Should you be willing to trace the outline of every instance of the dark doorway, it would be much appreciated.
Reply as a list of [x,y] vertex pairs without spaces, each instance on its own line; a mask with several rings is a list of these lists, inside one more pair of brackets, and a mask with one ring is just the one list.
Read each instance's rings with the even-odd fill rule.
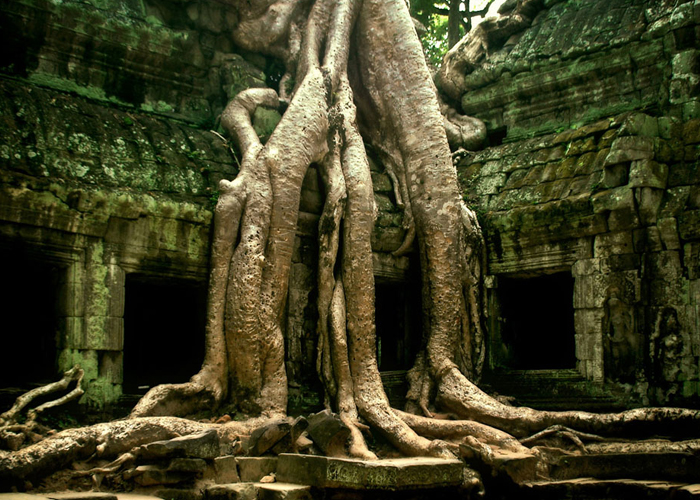
[[125,393],[134,394],[146,392],[149,388],[162,383],[184,383],[201,368],[204,353],[206,302],[206,287],[201,283],[184,280],[172,280],[129,274],[126,278],[125,300],[123,385]]
[[502,344],[500,365],[510,369],[526,370],[575,368],[576,361],[575,352],[573,293],[574,280],[570,273],[557,273],[530,278],[507,278],[499,277],[499,294],[501,309],[501,330],[500,335]]
[[407,370],[411,368],[420,346],[421,338],[421,314],[420,287],[411,283],[390,281],[386,282],[377,281],[375,286],[376,314],[377,344],[379,368],[381,372],[400,370]]
[[63,268],[28,256],[23,252],[2,252],[0,256],[0,273],[1,278],[0,308],[2,348],[0,350],[0,386],[4,388],[12,387],[25,388],[58,380],[57,359],[57,304],[59,283]]

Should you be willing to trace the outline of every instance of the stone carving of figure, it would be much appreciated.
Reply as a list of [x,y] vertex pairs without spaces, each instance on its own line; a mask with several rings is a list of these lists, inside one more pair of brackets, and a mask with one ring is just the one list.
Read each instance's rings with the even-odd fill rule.
[[662,381],[670,383],[677,382],[681,371],[681,361],[683,350],[683,340],[681,334],[676,310],[672,308],[664,308],[659,315],[656,326],[653,345],[656,356],[652,357],[655,369],[654,371],[658,381]]
[[608,371],[613,378],[625,382],[633,382],[636,374],[638,341],[634,331],[634,321],[631,308],[622,298],[619,288],[613,286],[609,292],[609,296],[605,304],[605,324],[608,347]]

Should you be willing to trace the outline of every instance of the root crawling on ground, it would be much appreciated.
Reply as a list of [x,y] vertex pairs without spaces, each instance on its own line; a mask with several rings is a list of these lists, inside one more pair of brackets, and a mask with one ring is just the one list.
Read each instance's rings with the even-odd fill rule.
[[[93,454],[118,460],[104,468],[114,472],[134,456],[133,448],[167,436],[190,434],[213,426],[221,434],[240,430],[240,426],[205,424],[159,415],[188,415],[203,407],[235,406],[237,412],[254,417],[244,425],[252,427],[286,415],[287,391],[282,328],[302,184],[308,167],[319,165],[327,194],[319,226],[318,301],[318,372],[326,391],[326,404],[350,430],[346,454],[366,459],[376,458],[362,436],[367,428],[380,433],[404,455],[478,457],[483,463],[494,463],[499,454],[539,457],[547,455],[527,446],[557,432],[578,447],[604,446],[591,436],[654,434],[659,425],[672,423],[684,431],[698,432],[699,412],[679,409],[642,409],[603,415],[580,412],[549,412],[506,406],[475,386],[485,359],[480,289],[484,241],[475,215],[462,201],[438,99],[404,0],[282,0],[278,2],[256,0],[239,11],[246,47],[283,58],[293,90],[282,97],[272,89],[245,90],[228,105],[220,120],[243,154],[238,178],[220,183],[221,194],[215,211],[208,304],[205,361],[201,370],[189,383],[154,387],[135,407],[129,420],[64,432],[12,455],[0,456],[0,469],[11,475],[41,475]],[[369,143],[390,169],[409,235],[398,254],[414,249],[414,236],[421,264],[424,325],[423,347],[409,376],[408,414],[392,408],[383,388],[377,365],[371,236],[375,215],[371,177],[365,147]],[[251,116],[259,105],[274,108],[289,98],[288,107],[268,141],[263,145],[251,126]],[[436,411],[449,412],[460,420],[438,420]],[[664,450],[671,445],[658,441],[645,445],[650,449]],[[271,22],[274,29],[261,29]]]

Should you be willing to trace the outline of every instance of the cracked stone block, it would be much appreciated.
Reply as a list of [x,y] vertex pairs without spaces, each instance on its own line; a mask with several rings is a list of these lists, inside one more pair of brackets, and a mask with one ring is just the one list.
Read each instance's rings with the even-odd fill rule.
[[277,457],[238,457],[237,460],[239,476],[241,481],[246,482],[254,482],[258,481],[263,477],[269,474],[276,472],[278,461]]
[[268,484],[257,484],[258,494],[258,500],[311,500],[312,498],[310,486],[286,483],[272,483]]
[[215,429],[211,429],[203,432],[175,438],[170,440],[159,441],[147,444],[141,448],[142,452],[141,456],[145,459],[153,459],[180,456],[207,459],[213,459],[219,455],[219,440],[218,435]]
[[204,496],[205,500],[257,500],[257,489],[253,483],[239,483],[237,484],[223,484],[211,486],[205,489],[205,492]]
[[237,465],[237,460],[235,456],[225,456],[221,457],[214,458],[215,480],[217,484],[228,483],[236,483],[240,481]]
[[459,460],[447,460],[422,457],[369,461],[294,454],[280,454],[277,472],[277,479],[283,482],[290,482],[324,488],[374,489],[395,490],[422,488],[435,488],[460,485],[462,479],[464,464]]

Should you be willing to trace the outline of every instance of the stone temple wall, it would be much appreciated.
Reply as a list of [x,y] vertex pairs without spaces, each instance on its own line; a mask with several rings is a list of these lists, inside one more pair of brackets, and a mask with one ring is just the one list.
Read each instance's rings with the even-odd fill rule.
[[[0,389],[49,382],[77,362],[86,372],[82,403],[95,410],[120,403],[127,408],[134,399],[124,400],[124,394],[143,393],[153,383],[185,382],[201,365],[212,210],[217,198],[219,180],[235,178],[238,166],[233,146],[217,133],[217,118],[228,101],[246,87],[274,86],[281,76],[278,62],[236,48],[229,35],[238,23],[236,11],[220,3],[204,0],[173,2],[162,0],[96,0],[92,1],[12,0],[0,4],[0,125],[0,265],[4,340],[0,355]],[[311,167],[304,182],[289,293],[287,327],[287,363],[292,407],[303,407],[320,403],[315,373],[315,304],[316,228],[322,204],[317,170]],[[376,276],[387,283],[407,283],[410,259],[390,257],[405,235],[389,178],[379,164],[372,165],[379,216],[373,237]],[[281,117],[276,110],[257,109],[252,124],[264,141]]]
[[[529,30],[512,38],[501,51],[465,78],[470,89],[463,95],[462,108],[486,122],[492,144],[502,139],[502,143],[462,157],[456,162],[466,199],[477,212],[487,240],[490,366],[496,376],[528,365],[512,363],[513,323],[527,320],[508,314],[531,293],[548,297],[544,277],[558,274],[574,284],[555,293],[568,294],[573,316],[574,354],[570,367],[577,374],[642,402],[687,404],[700,394],[700,51],[700,2],[673,3],[608,0],[587,2],[548,2]],[[518,333],[547,352],[547,342],[533,322]],[[539,314],[550,316],[556,312],[542,304]]]

